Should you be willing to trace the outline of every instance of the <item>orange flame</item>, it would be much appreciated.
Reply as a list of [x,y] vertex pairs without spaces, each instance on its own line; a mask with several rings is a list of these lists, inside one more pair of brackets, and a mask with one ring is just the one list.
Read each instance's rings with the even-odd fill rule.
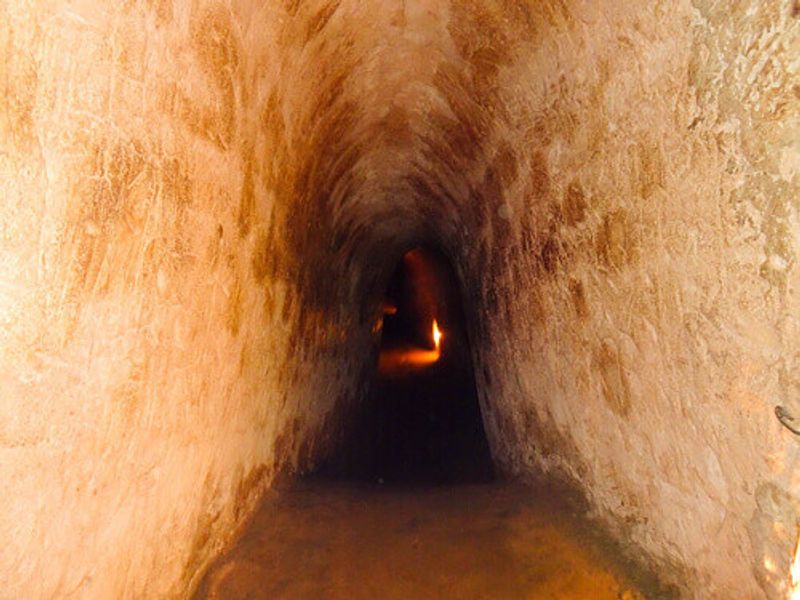
[[791,586],[789,596],[789,600],[800,600],[800,528],[798,531],[798,538],[795,549],[792,564],[790,570]]
[[434,318],[432,328],[432,334],[435,347],[437,353],[440,349],[440,345],[442,337],[442,333],[438,326],[437,322]]

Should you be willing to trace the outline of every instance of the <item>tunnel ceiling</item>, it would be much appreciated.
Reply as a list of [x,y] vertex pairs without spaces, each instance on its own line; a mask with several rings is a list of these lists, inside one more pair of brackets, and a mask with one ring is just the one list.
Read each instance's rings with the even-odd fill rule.
[[0,510],[0,581],[11,596],[184,596],[280,473],[301,473],[332,448],[369,383],[378,343],[370,327],[391,269],[406,249],[425,242],[445,252],[460,277],[481,407],[494,461],[510,477],[546,473],[571,481],[606,525],[685,594],[714,597],[786,595],[800,507],[796,440],[775,418],[776,403],[799,415],[798,199],[800,195],[800,11],[795,0],[723,2],[476,0],[302,1],[134,0],[118,3],[0,2],[0,361],[0,478],[9,488]]
[[[538,134],[520,126],[534,121],[532,99],[502,87],[503,68],[510,69],[536,39],[537,22],[564,19],[552,8],[521,3],[507,6],[478,4],[463,6],[457,3],[449,7],[407,6],[385,11],[367,26],[345,8],[298,6],[296,24],[285,31],[287,49],[278,69],[280,83],[264,103],[265,152],[282,184],[278,188],[279,231],[289,231],[290,251],[309,273],[332,260],[341,261],[340,268],[358,272],[358,261],[377,252],[386,257],[377,268],[386,270],[402,249],[421,239],[429,239],[454,252],[466,252],[468,238],[492,222],[493,244],[508,245],[509,225],[495,218],[509,187],[515,183],[520,163],[534,163],[519,133],[534,140]],[[314,275],[308,276],[309,288],[325,283]],[[330,293],[308,291],[313,295],[331,297]],[[546,185],[546,174],[533,187]]]

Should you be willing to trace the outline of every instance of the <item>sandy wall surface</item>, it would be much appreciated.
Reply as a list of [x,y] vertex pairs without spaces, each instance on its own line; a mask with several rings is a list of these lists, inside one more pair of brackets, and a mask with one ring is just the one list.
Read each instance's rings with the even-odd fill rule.
[[329,435],[331,409],[354,395],[363,373],[338,359],[343,348],[359,347],[335,296],[315,307],[303,306],[294,262],[288,260],[286,235],[276,230],[275,186],[291,169],[275,164],[262,112],[277,68],[278,7],[216,3],[3,2],[0,6],[0,145],[0,323],[0,476],[4,490],[0,508],[0,597],[160,597],[185,595],[202,566],[233,534],[277,472],[307,466]]

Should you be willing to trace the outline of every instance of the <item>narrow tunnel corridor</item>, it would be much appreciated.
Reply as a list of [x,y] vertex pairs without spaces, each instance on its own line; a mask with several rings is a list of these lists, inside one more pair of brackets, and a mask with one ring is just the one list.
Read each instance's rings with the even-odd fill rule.
[[800,600],[800,37],[798,0],[550,0],[131,0],[127,2],[8,0],[0,3],[0,417],[0,596],[14,598],[186,598],[258,594],[283,597],[601,597]]
[[338,472],[339,476],[385,482],[432,483],[485,481],[492,477],[491,459],[475,385],[458,282],[451,266],[444,256],[429,249],[416,248],[404,253],[391,275],[373,328],[381,336],[377,362],[367,397],[357,409],[349,434],[342,447],[333,453],[331,465],[320,467],[322,472]]
[[374,374],[362,406],[357,407],[342,443],[307,476],[287,481],[266,499],[236,545],[210,567],[194,598],[198,599],[353,599],[494,598],[626,600],[674,597],[675,591],[661,587],[656,576],[614,554],[613,543],[587,517],[570,491],[554,486],[521,486],[495,479],[475,385],[458,282],[453,268],[442,253],[424,247],[405,252],[391,275],[373,329],[381,337]]

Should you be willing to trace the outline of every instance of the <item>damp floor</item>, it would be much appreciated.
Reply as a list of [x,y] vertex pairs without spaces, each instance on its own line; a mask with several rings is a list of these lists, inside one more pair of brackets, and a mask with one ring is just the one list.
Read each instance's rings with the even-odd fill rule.
[[560,504],[559,495],[548,490],[494,482],[490,483],[439,486],[417,486],[301,480],[284,489],[270,492],[239,542],[211,566],[194,597],[212,599],[523,599],[568,599],[629,600],[656,596],[646,592],[647,577],[619,560],[614,546],[603,542],[577,510]]

